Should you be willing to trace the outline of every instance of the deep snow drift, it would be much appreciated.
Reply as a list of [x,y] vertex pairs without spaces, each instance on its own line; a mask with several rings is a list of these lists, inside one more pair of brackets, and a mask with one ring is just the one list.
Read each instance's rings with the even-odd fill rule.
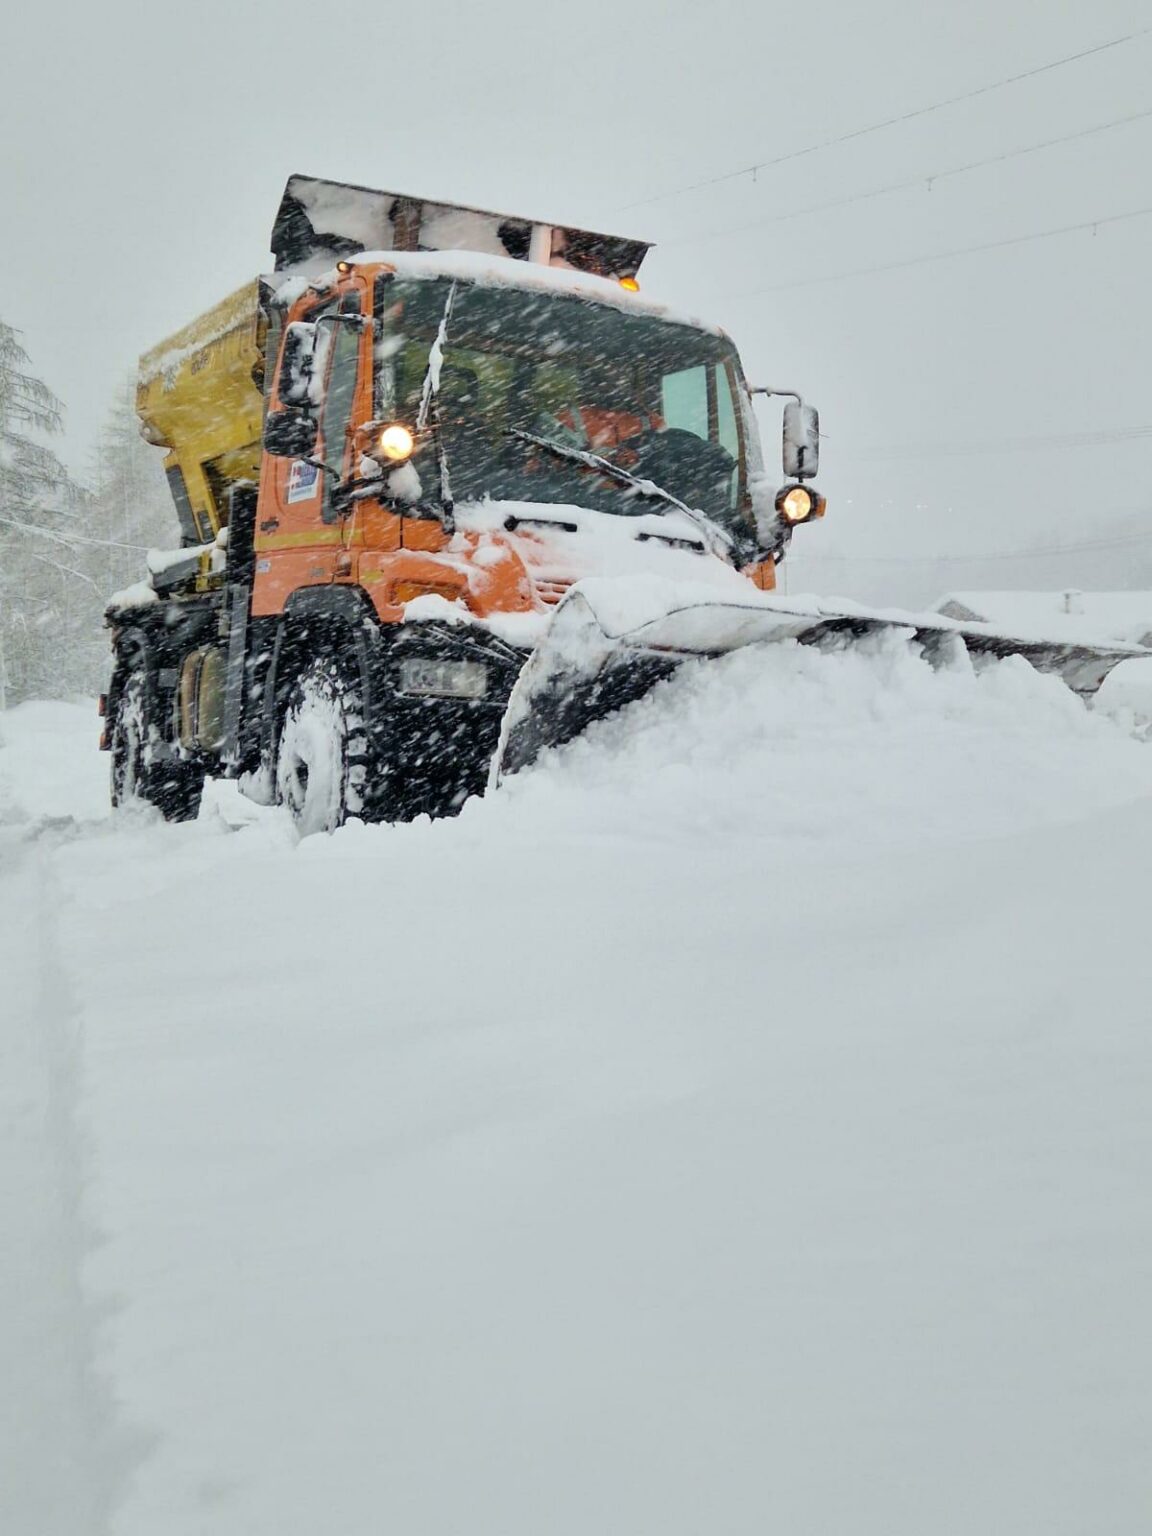
[[1,756],[9,923],[29,866],[43,883],[69,1033],[80,1038],[71,1126],[49,1132],[81,1150],[85,1259],[87,1373],[115,1398],[117,1440],[97,1444],[116,1536],[293,1536],[383,1530],[429,1536],[741,1533],[1135,1533],[1152,1502],[1152,1333],[1150,950],[1143,888],[1152,847],[1152,750],[1019,663],[936,675],[892,640],[839,657],[779,645],[697,666],[451,823],[346,830],[297,845],[283,821],[217,788],[197,825],[171,828],[125,815],[74,835],[35,828],[50,780],[74,780],[72,811],[84,820],[99,772],[89,718],[38,739],[16,711]]

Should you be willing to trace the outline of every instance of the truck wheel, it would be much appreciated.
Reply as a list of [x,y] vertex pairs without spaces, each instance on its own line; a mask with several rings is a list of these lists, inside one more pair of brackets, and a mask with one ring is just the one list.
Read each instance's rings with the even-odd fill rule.
[[198,815],[205,775],[200,765],[175,759],[158,759],[155,752],[162,739],[156,723],[152,689],[146,671],[138,669],[130,674],[121,691],[111,734],[111,798],[114,807],[143,803],[155,806],[168,821],[193,820]]
[[332,831],[364,809],[364,792],[370,769],[370,751],[359,686],[348,669],[331,657],[318,657],[304,666],[292,687],[279,736],[276,767],[276,799],[287,808],[301,836]]

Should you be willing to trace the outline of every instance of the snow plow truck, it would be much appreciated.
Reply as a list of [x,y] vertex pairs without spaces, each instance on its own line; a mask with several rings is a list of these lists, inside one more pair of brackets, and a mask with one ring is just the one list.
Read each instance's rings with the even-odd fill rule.
[[[997,634],[987,626],[777,597],[775,574],[796,528],[821,516],[818,415],[795,391],[750,387],[728,336],[642,296],[637,275],[649,247],[641,241],[295,175],[287,184],[271,233],[275,267],[141,359],[137,403],[143,436],[163,450],[181,537],[179,549],[149,555],[147,578],[108,602],[114,669],[102,706],[114,804],[143,799],[174,821],[196,816],[207,775],[233,777],[254,800],[285,805],[302,833],[334,829],[350,816],[383,822],[455,813],[464,801],[648,690],[687,659],[780,639],[833,645],[896,626],[931,655],[1018,653],[1087,694],[1134,648],[1073,645]],[[752,401],[756,394],[783,396],[783,486],[766,474]]]

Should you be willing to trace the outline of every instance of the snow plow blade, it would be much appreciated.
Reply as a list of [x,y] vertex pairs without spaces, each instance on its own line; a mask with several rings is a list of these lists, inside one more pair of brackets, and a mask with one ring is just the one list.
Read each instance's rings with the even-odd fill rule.
[[961,648],[973,656],[1021,657],[1040,672],[1057,674],[1077,694],[1090,698],[1116,664],[1133,657],[1152,657],[1152,650],[1135,646],[1091,643],[1003,633],[981,623],[962,623],[937,614],[919,614],[755,593],[732,595],[709,589],[676,589],[657,579],[625,582],[605,578],[587,580],[572,588],[557,610],[549,631],[523,668],[509,701],[491,775],[493,785],[533,763],[543,750],[569,743],[594,723],[638,699],[690,658],[715,658],[744,647],[787,640],[830,648],[850,644],[875,634],[895,631],[920,646],[931,664],[946,662]]

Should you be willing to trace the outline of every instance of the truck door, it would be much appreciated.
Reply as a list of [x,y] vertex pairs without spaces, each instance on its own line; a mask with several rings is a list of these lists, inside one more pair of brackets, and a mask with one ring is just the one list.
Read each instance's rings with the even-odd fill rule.
[[[360,327],[335,321],[332,326],[333,332],[330,344],[322,407],[319,416],[319,435],[316,456],[329,472],[322,475],[322,517],[326,524],[336,520],[332,493],[350,471],[351,424],[358,381],[363,335]],[[336,313],[343,316],[360,315],[361,297],[357,291],[344,295]]]
[[333,503],[333,490],[348,471],[351,435],[358,388],[370,392],[371,337],[358,326],[341,323],[335,316],[362,313],[362,292],[359,284],[320,302],[302,317],[312,323],[333,316],[320,327],[317,356],[322,373],[322,387],[317,408],[318,438],[311,460],[263,457],[255,543],[255,572],[252,607],[254,617],[280,613],[292,592],[301,587],[328,583],[333,579],[336,558],[341,549],[341,533]]

